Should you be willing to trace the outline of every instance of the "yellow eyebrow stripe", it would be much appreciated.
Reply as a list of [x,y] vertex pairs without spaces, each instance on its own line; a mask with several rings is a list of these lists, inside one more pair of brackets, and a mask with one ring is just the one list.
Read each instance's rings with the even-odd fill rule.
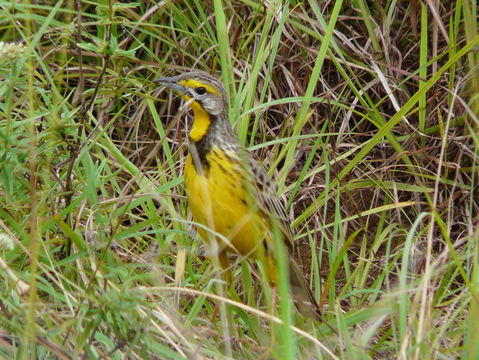
[[181,85],[185,87],[196,88],[200,87],[204,87],[209,93],[218,94],[218,92],[216,89],[209,85],[193,79],[189,79],[185,80],[182,80],[178,82]]

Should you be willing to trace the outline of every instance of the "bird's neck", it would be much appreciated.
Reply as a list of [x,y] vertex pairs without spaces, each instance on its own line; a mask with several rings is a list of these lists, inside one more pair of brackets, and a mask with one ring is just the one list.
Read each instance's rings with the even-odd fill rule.
[[192,102],[191,106],[194,114],[193,125],[189,133],[189,137],[190,143],[208,143],[211,145],[219,145],[224,144],[228,147],[236,147],[237,143],[237,140],[232,129],[231,125],[228,120],[225,112],[217,115],[213,115],[209,113],[197,102]]
[[237,139],[234,135],[232,128],[225,114],[217,115],[211,115],[200,106],[197,102],[192,102],[192,107],[194,114],[193,126],[189,134],[189,151],[197,171],[207,170],[209,166],[207,155],[213,147],[218,147],[230,151],[236,151],[238,147]]
[[194,142],[198,142],[202,140],[207,134],[210,128],[211,124],[211,115],[202,108],[198,102],[194,101],[191,105],[194,113],[194,117],[193,126],[189,134],[189,138]]

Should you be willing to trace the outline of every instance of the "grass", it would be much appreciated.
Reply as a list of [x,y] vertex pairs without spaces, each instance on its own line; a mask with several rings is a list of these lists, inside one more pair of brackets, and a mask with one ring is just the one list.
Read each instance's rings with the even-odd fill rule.
[[[299,2],[201,1],[120,3],[104,1],[12,2],[0,0],[0,153],[0,357],[7,359],[272,359],[475,359],[479,350],[478,313],[478,258],[479,52],[477,7],[470,1]],[[151,79],[176,74],[194,67],[217,74],[225,82],[230,98],[230,118],[240,139],[262,162],[278,185],[278,194],[286,198],[296,236],[295,252],[325,314],[321,324],[301,317],[290,303],[283,281],[278,288],[281,297],[277,302],[254,264],[235,258],[233,287],[229,288],[210,261],[188,213],[182,175],[189,122],[179,97],[152,86]],[[219,315],[211,318],[218,303]]]

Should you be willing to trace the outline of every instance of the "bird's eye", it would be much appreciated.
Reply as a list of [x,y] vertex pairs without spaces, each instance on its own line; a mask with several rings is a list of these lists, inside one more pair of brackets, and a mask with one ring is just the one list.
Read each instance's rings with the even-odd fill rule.
[[197,87],[195,90],[198,95],[204,95],[207,91],[205,87]]

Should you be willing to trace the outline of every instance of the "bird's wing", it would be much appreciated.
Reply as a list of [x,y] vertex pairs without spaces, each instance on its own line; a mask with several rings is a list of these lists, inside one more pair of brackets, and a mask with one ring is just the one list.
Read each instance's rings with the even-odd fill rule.
[[271,222],[276,222],[284,236],[289,240],[285,243],[290,247],[293,248],[293,233],[290,226],[290,219],[285,210],[285,205],[283,201],[279,199],[276,194],[277,188],[260,165],[251,157],[249,159],[249,169],[251,173],[252,179],[251,178],[258,208],[264,215],[267,221]]

